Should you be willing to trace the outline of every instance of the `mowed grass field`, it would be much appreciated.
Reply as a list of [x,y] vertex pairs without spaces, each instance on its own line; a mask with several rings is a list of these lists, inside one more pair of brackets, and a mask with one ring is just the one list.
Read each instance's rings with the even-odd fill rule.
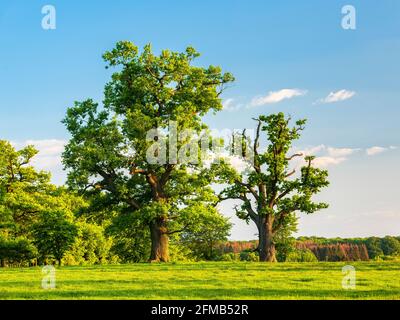
[[81,267],[62,267],[56,269],[56,289],[43,290],[41,286],[43,275],[40,268],[0,268],[0,299],[400,299],[400,263],[388,262],[366,262],[348,263],[356,267],[356,288],[352,290],[342,289],[342,267],[347,263],[287,263],[271,264],[236,262],[211,262],[207,263],[147,264],[105,265]]

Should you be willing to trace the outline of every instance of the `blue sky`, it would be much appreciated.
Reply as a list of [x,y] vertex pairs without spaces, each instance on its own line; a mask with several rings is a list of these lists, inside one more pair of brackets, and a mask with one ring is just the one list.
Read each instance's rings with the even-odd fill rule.
[[[400,128],[400,4],[399,0],[327,1],[312,0],[298,1],[115,1],[108,4],[102,1],[42,1],[2,0],[0,6],[0,137],[21,145],[29,141],[37,144],[42,153],[37,163],[54,172],[54,181],[60,183],[64,177],[59,162],[62,143],[69,138],[61,122],[67,108],[75,101],[91,97],[101,102],[104,84],[108,81],[111,71],[105,70],[101,55],[119,40],[130,40],[141,46],[151,41],[155,51],[165,48],[182,51],[188,44],[193,46],[203,54],[197,63],[201,65],[215,64],[234,74],[237,80],[223,95],[227,110],[205,118],[211,128],[252,128],[251,117],[281,111],[291,114],[295,118],[308,118],[308,126],[296,148],[317,152],[322,166],[326,166],[330,172],[332,184],[319,198],[331,203],[331,208],[315,215],[300,218],[299,235],[344,236],[358,236],[399,234],[400,226],[399,182]],[[57,30],[43,30],[41,8],[47,4],[55,5],[57,15]],[[356,30],[344,30],[341,26],[342,6],[352,4],[356,10]],[[254,238],[255,229],[234,218],[235,227],[231,238],[240,239]],[[231,216],[231,203],[221,206],[224,213]],[[254,99],[263,102],[255,106]]]

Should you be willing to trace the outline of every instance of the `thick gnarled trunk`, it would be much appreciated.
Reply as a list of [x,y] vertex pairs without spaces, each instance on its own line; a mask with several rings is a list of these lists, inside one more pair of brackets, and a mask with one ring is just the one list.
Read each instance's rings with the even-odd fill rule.
[[150,262],[169,262],[169,238],[167,232],[166,224],[164,220],[158,219],[150,224],[151,244],[151,251]]
[[261,221],[258,227],[259,233],[259,257],[261,262],[277,262],[275,245],[273,239],[273,218],[267,217]]

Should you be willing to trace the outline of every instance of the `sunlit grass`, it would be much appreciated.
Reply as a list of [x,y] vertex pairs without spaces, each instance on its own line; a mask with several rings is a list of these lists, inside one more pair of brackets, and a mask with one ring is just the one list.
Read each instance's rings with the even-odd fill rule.
[[43,290],[41,286],[42,277],[41,268],[10,268],[0,269],[0,299],[400,299],[400,263],[388,262],[366,262],[348,263],[354,266],[357,272],[356,290],[346,290],[342,289],[342,268],[346,263],[285,263],[273,264],[234,262],[211,262],[207,263],[143,264],[86,266],[88,267],[66,267],[56,268],[56,289]]

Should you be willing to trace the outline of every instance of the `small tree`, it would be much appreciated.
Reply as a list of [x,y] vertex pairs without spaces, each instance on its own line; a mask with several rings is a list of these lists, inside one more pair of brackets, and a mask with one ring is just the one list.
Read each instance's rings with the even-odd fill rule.
[[115,261],[116,257],[111,254],[110,250],[113,243],[112,238],[106,236],[103,226],[89,223],[85,221],[81,220],[76,222],[77,232],[76,238],[72,246],[65,254],[63,260],[63,264],[77,265],[78,264],[84,265],[85,264],[101,264]]
[[5,267],[7,263],[10,264],[15,264],[15,263],[19,264],[28,262],[33,259],[37,257],[37,251],[35,247],[30,243],[30,241],[25,238],[21,237],[16,239],[6,239],[0,236],[0,259],[1,267]]
[[217,244],[223,241],[226,241],[230,233],[232,225],[227,218],[215,212],[216,213],[209,214],[207,218],[201,221],[193,228],[182,233],[181,238],[182,242],[189,248],[197,259],[212,260],[216,258],[215,256],[217,253],[214,249]]
[[392,256],[400,255],[400,241],[398,241],[395,237],[389,236],[387,236],[382,239],[381,240],[381,247],[385,255],[394,255]]
[[369,258],[373,259],[381,256],[385,254],[384,253],[381,247],[381,239],[376,237],[371,237],[366,240],[366,244],[368,252]]
[[[222,182],[230,185],[221,192],[220,200],[231,199],[241,200],[241,206],[235,208],[238,217],[247,221],[252,220],[258,228],[260,261],[276,262],[276,236],[291,224],[296,217],[295,212],[313,213],[329,206],[325,203],[316,203],[311,200],[312,196],[328,185],[327,176],[327,171],[313,167],[312,162],[315,157],[309,156],[304,157],[307,164],[301,168],[300,175],[294,179],[296,170],[290,168],[290,161],[297,157],[303,157],[300,153],[288,155],[294,140],[298,139],[306,121],[298,120],[293,128],[289,128],[290,117],[286,119],[283,113],[268,115],[255,119],[258,123],[253,143],[244,131],[241,138],[244,154],[252,152],[254,158],[249,172],[240,173],[226,163],[224,167],[219,164],[215,166],[215,170],[220,177]],[[268,144],[265,152],[260,152],[260,141],[262,133],[266,135]]]
[[57,260],[60,266],[64,254],[73,244],[77,235],[77,227],[70,221],[66,218],[64,213],[59,211],[49,211],[41,214],[40,220],[32,226],[32,231],[34,238],[34,242],[42,258],[45,259],[52,256]]

